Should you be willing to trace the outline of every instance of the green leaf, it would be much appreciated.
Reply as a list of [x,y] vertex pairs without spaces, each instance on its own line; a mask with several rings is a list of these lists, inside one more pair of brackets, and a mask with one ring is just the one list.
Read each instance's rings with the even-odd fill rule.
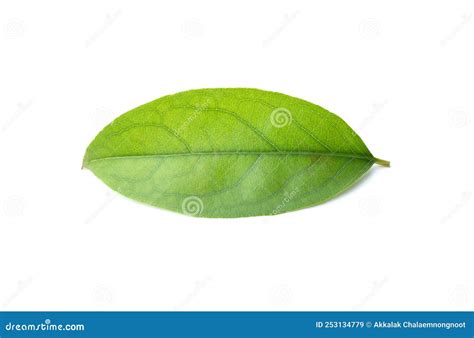
[[159,207],[194,216],[209,217],[239,217],[277,214],[320,204],[345,191],[364,175],[375,162],[388,167],[390,163],[374,157],[357,134],[340,118],[321,107],[287,95],[255,89],[233,88],[191,90],[160,98],[123,114],[100,132],[88,147],[83,164],[112,189],[130,198]]

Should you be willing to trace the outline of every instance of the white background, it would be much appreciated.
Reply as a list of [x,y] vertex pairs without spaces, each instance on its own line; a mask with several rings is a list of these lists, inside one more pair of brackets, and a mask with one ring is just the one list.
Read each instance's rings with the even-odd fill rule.
[[[2,1],[0,8],[0,310],[472,310],[474,302],[473,235],[473,199],[474,25],[472,1],[216,1]],[[130,109],[167,94],[202,87],[253,87],[286,93],[322,105],[345,119],[360,135],[376,156],[393,161],[390,169],[374,167],[366,179],[349,192],[322,206],[273,217],[234,219],[195,219],[139,204],[113,193],[89,171],[81,170],[82,157],[89,142],[111,120]]]

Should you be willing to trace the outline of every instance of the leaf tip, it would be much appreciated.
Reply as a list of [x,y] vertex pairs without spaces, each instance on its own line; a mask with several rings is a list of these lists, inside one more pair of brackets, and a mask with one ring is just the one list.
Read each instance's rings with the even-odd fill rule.
[[87,165],[88,163],[87,158],[87,154],[86,154],[83,159],[81,166],[81,170],[88,169]]

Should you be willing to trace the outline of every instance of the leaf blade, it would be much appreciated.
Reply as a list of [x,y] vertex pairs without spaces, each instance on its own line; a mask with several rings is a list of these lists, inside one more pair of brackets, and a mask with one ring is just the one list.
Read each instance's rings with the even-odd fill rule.
[[[322,203],[347,189],[367,171],[376,160],[357,134],[340,118],[324,109],[308,102],[281,94],[253,89],[204,89],[179,93],[159,99],[139,107],[123,115],[101,131],[88,148],[84,160],[84,165],[113,189],[133,199],[163,208],[195,216],[212,217],[238,217],[276,214]],[[184,203],[190,197],[199,211],[188,212]]]

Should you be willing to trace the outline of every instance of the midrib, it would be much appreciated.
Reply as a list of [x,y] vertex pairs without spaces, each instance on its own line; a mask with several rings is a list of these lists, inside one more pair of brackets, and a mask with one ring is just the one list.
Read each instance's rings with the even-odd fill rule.
[[146,158],[160,158],[173,157],[196,156],[228,156],[232,155],[247,156],[257,156],[261,155],[278,156],[320,156],[337,157],[359,159],[370,161],[375,161],[375,157],[353,154],[329,152],[309,152],[287,151],[220,151],[218,152],[191,152],[179,153],[159,154],[137,155],[115,156],[99,158],[91,160],[85,163],[90,163],[98,161],[109,160],[115,160],[137,158],[135,159]]

